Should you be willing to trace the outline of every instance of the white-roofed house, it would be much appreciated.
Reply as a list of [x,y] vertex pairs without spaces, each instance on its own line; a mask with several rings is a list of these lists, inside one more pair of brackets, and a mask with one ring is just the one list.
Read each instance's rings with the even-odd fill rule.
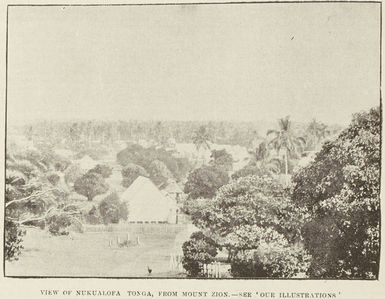
[[171,198],[164,196],[161,192],[150,179],[142,176],[139,176],[121,195],[121,200],[127,204],[128,212],[128,222],[145,223],[176,223],[176,214],[177,208],[176,201]]

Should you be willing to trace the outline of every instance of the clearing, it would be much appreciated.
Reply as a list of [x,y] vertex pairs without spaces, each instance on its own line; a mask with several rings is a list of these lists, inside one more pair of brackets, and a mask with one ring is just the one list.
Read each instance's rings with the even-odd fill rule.
[[[65,276],[120,277],[176,277],[185,276],[182,269],[171,269],[170,264],[171,255],[180,253],[180,243],[175,243],[175,238],[180,230],[161,230],[130,233],[130,239],[136,242],[136,236],[139,236],[140,244],[132,246],[119,248],[116,243],[118,236],[122,243],[127,239],[127,233],[115,231],[109,232],[105,231],[97,232],[75,233],[71,232],[69,236],[51,236],[48,232],[32,228],[27,230],[23,244],[25,248],[20,256],[18,261],[6,262],[6,276]],[[148,273],[148,267],[152,269],[152,274]],[[110,239],[113,244],[109,247]]]

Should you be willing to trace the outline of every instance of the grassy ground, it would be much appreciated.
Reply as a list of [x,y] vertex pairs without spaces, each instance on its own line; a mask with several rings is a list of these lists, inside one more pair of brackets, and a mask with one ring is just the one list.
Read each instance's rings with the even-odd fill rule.
[[[163,232],[155,234],[140,234],[140,245],[120,248],[115,244],[118,236],[122,242],[127,238],[126,234],[115,232],[79,233],[72,233],[68,236],[51,237],[47,232],[36,229],[29,229],[24,241],[24,250],[18,261],[6,262],[6,275],[13,276],[82,276],[105,277],[149,277],[147,266],[152,269],[152,277],[166,276],[175,277],[184,274],[170,269],[170,256],[175,250],[174,246],[175,232]],[[110,239],[115,243],[109,248]],[[130,235],[131,240],[135,240],[136,236]]]

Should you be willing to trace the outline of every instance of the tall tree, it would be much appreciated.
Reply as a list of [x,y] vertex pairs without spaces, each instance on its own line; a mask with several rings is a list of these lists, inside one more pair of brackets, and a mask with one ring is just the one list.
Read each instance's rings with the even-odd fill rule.
[[104,179],[100,174],[93,172],[88,172],[76,180],[74,184],[74,189],[77,193],[86,196],[89,202],[90,201],[96,196],[104,193],[108,191],[108,186]]
[[[30,152],[23,151],[18,153],[13,149],[13,155],[7,153],[6,162],[5,195],[5,259],[9,260],[16,259],[23,248],[22,243],[25,232],[24,228],[28,226],[37,226],[43,228],[47,226],[52,226],[54,218],[64,218],[68,219],[67,223],[78,221],[76,217],[79,213],[75,208],[71,207],[65,203],[66,192],[50,184],[47,178],[46,172],[48,168],[54,168],[53,163],[47,166],[40,162],[44,158],[41,156],[31,155]],[[56,227],[61,227],[61,224],[55,223]]]
[[192,139],[193,142],[198,150],[202,148],[206,149],[210,149],[210,143],[212,138],[208,130],[205,126],[200,126],[194,133]]
[[311,218],[308,224],[304,227],[303,234],[306,246],[313,257],[309,275],[313,277],[326,278],[353,278],[370,279],[377,278],[379,269],[380,247],[380,212],[381,130],[381,113],[379,107],[371,109],[368,113],[364,112],[355,115],[352,122],[348,128],[341,132],[337,139],[331,142],[326,142],[311,164],[299,171],[293,178],[293,199],[311,212]]
[[289,116],[278,120],[279,130],[269,130],[266,135],[273,135],[273,139],[270,140],[268,144],[276,150],[278,154],[283,150],[283,157],[285,165],[285,174],[287,178],[288,172],[288,160],[290,155],[295,156],[299,149],[302,149],[306,143],[303,137],[296,137],[292,129],[292,124]]
[[[212,141],[212,137],[207,127],[202,125],[195,131],[193,135],[192,140],[196,147],[198,154],[197,158],[197,162],[198,162],[200,149],[201,150],[210,150],[210,142]],[[205,161],[203,161],[203,164],[205,164]]]
[[227,172],[221,169],[211,166],[203,166],[203,167],[196,169],[189,174],[187,181],[185,185],[184,192],[187,194],[189,199],[206,198],[212,198],[215,194],[218,189],[229,182],[229,178]]

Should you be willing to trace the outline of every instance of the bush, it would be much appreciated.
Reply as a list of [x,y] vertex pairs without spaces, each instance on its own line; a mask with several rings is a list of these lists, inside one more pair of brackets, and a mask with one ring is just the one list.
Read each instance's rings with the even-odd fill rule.
[[72,223],[71,218],[71,217],[65,214],[57,214],[59,215],[54,215],[48,219],[48,229],[51,234],[56,236],[61,235],[68,235],[69,233],[67,229]]
[[310,256],[301,246],[290,244],[284,236],[270,229],[264,230],[256,230],[252,232],[258,235],[258,247],[250,249],[235,251],[234,255],[231,258],[231,272],[234,277],[273,277],[290,278],[300,273],[305,274],[308,270],[310,263]]
[[211,239],[207,237],[201,232],[196,232],[191,235],[190,240],[185,242],[182,247],[184,256],[182,263],[187,272],[190,277],[196,277],[202,275],[203,265],[211,263],[214,259],[217,254],[217,250],[216,243]]
[[86,223],[94,225],[103,223],[102,218],[100,214],[98,209],[94,206],[91,209],[83,214],[84,220]]
[[115,223],[119,223],[119,219],[127,220],[128,212],[126,204],[120,201],[118,196],[116,193],[112,193],[102,200],[99,204],[99,210],[102,220],[104,224]]
[[20,228],[20,227],[21,226],[14,222],[7,219],[5,219],[5,247],[4,256],[5,260],[11,261],[13,260],[17,260],[19,255],[20,255],[22,249],[24,248],[22,244],[23,240],[23,236],[25,235],[25,231]]

